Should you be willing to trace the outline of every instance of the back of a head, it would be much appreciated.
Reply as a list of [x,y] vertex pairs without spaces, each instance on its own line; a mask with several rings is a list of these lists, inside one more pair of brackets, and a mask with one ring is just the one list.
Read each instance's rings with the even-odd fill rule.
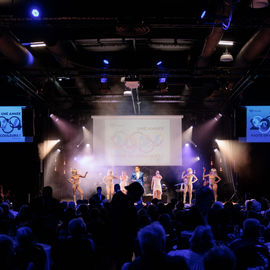
[[102,191],[102,187],[100,186],[98,186],[96,190],[97,190],[97,193],[101,193]]
[[224,209],[224,206],[222,202],[218,201],[217,201],[213,203],[211,207],[213,210],[217,210]]
[[214,237],[210,226],[204,226],[201,225],[197,226],[195,230],[194,230],[189,242],[190,248],[193,251],[200,254],[204,254],[206,252],[210,249],[214,247],[215,245]]
[[12,238],[9,236],[4,234],[0,234],[0,265],[1,269],[5,269],[9,264],[12,256],[14,253],[14,244]]
[[68,225],[68,230],[71,236],[74,237],[79,237],[83,236],[86,232],[86,225],[82,218],[75,218],[71,220]]
[[247,238],[255,239],[259,237],[261,234],[261,228],[262,228],[260,223],[259,220],[258,220],[254,218],[247,218],[243,223],[243,236]]
[[20,246],[28,246],[32,244],[33,240],[33,236],[31,228],[27,227],[21,227],[17,229],[16,234],[16,239],[17,241]]
[[53,191],[51,186],[44,186],[42,191],[43,197],[48,198],[52,198]]
[[114,190],[115,192],[119,192],[121,189],[120,190],[120,185],[119,184],[115,184],[114,186]]
[[127,192],[128,196],[135,202],[140,200],[140,199],[144,192],[144,188],[142,187],[140,183],[136,182],[134,182],[124,188],[128,191]]
[[156,256],[164,251],[166,240],[166,236],[165,231],[161,224],[158,222],[154,222],[150,224],[139,230],[137,235],[140,248],[142,256],[148,257],[149,256]]
[[222,270],[234,270],[236,267],[236,258],[233,252],[228,247],[224,246],[218,246],[220,247],[215,247],[209,250],[204,256],[204,269],[207,270],[217,270],[215,269]]

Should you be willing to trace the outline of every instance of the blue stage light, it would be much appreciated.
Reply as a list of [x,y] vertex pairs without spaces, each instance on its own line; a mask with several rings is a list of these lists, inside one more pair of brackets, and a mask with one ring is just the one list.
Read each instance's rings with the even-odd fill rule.
[[159,61],[155,64],[158,66],[160,66],[162,63],[162,61]]
[[109,61],[107,59],[103,59],[103,63],[107,65],[109,64]]
[[203,10],[202,15],[201,13],[201,18],[202,20],[205,16],[206,12],[206,10]]
[[159,83],[165,83],[166,82],[166,78],[164,77],[160,78],[159,79]]
[[105,84],[106,82],[107,84],[108,79],[104,77],[100,79],[100,82]]
[[38,9],[37,8],[33,8],[31,12],[32,16],[35,17],[39,17],[40,13]]

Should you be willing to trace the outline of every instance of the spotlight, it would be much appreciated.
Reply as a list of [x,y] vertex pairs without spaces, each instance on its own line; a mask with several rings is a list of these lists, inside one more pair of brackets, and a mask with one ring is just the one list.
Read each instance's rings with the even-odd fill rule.
[[109,65],[109,61],[107,59],[103,59],[103,63],[106,65]]
[[53,118],[54,116],[54,114],[50,114],[50,118]]
[[32,16],[36,18],[39,17],[40,13],[38,9],[37,8],[33,8],[31,12]]
[[156,66],[160,66],[162,63],[162,61],[158,61],[156,64]]
[[35,47],[46,47],[46,44],[42,41],[38,42],[32,42],[30,43],[30,47],[34,48]]
[[77,157],[74,157],[74,161],[77,161]]
[[213,118],[217,121],[218,121],[218,118],[217,117]]
[[200,159],[199,155],[198,157],[197,155],[196,160],[199,161]]
[[61,152],[61,148],[60,150],[58,147],[57,152]]
[[55,120],[56,122],[59,121],[59,118],[56,118]]
[[191,125],[190,128],[193,128],[193,125]]
[[221,45],[229,46],[233,46],[234,44],[234,42],[232,41],[220,40],[218,44]]
[[189,145],[189,143],[185,143],[185,146],[188,147]]
[[225,52],[221,55],[220,60],[222,62],[229,62],[233,61],[233,57],[230,53],[227,48],[226,48]]
[[108,79],[104,77],[100,79],[100,82],[104,84],[107,83]]
[[89,149],[90,145],[91,144],[86,144],[86,148],[87,146]]
[[161,77],[163,78],[159,78],[159,83],[165,83],[166,81],[166,77]]
[[222,117],[222,114],[221,113],[217,114],[221,117]]
[[216,148],[214,148],[214,152],[217,152],[219,150]]
[[58,139],[57,142],[60,142],[62,140]]
[[80,145],[79,144],[75,146],[77,147],[78,149]]
[[202,10],[204,11],[202,12],[200,17],[201,17],[202,20],[204,18],[206,14],[206,10]]
[[218,143],[220,141],[218,139],[214,139],[216,140],[214,141]]

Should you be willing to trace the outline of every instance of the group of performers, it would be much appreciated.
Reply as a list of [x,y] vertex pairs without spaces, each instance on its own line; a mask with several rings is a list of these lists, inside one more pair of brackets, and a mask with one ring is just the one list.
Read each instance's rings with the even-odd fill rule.
[[[114,180],[119,179],[120,181],[120,188],[123,193],[127,193],[125,187],[133,182],[137,182],[144,186],[144,173],[140,171],[140,167],[137,165],[129,180],[129,177],[125,171],[122,172],[119,178],[116,173],[114,175],[112,170],[110,168],[107,172],[107,175],[103,178],[103,182],[106,186],[106,197],[109,202],[111,200],[114,193]],[[191,204],[192,200],[193,183],[199,180],[198,179],[194,172],[192,168],[188,168],[186,174],[184,170],[181,177],[183,180],[184,189],[183,187],[183,202],[186,203],[186,196],[188,191],[189,197],[189,204]],[[212,168],[209,173],[210,174],[205,174],[205,168],[203,168],[203,175],[204,185],[208,185],[213,190],[214,194],[215,201],[217,201],[217,196],[218,184],[221,180],[217,173],[216,169]],[[73,199],[76,204],[76,189],[80,194],[81,201],[83,199],[83,192],[79,184],[79,178],[86,178],[88,171],[83,175],[78,174],[77,170],[73,168],[71,177],[67,180],[72,184]],[[153,199],[156,198],[161,200],[162,196],[162,187],[161,183],[162,177],[159,171],[157,170],[152,178],[151,185],[151,189],[153,193]]]
[[[184,205],[186,203],[186,199],[187,191],[189,194],[189,204],[191,204],[192,200],[193,183],[194,183],[198,180],[197,176],[193,173],[193,169],[188,167],[186,175],[184,170],[182,173],[182,178],[184,181],[183,200]],[[206,170],[207,169],[203,168],[203,175],[204,185],[209,185],[209,187],[213,190],[215,201],[217,201],[217,195],[218,185],[217,185],[221,180],[221,178],[219,177],[215,168],[212,168],[209,173],[210,174],[205,174]]]

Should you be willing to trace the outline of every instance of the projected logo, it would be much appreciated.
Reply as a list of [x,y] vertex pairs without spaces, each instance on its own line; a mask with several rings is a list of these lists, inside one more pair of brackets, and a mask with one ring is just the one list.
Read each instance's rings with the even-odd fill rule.
[[250,130],[257,130],[261,133],[264,134],[269,132],[270,130],[270,119],[269,121],[270,116],[264,117],[259,116],[255,116],[250,119],[250,121],[251,125]]
[[1,116],[0,117],[0,129],[1,129],[3,133],[8,134],[12,133],[15,129],[20,130],[21,130],[22,127],[20,119],[16,116],[13,116],[9,118]]
[[126,151],[132,151],[139,150],[139,151],[144,153],[148,153],[152,152],[155,148],[163,143],[164,139],[163,134],[157,133],[151,134],[151,136],[148,135],[141,132],[136,132],[129,134],[124,133],[126,132],[116,132],[111,138],[113,145],[116,149],[120,149],[120,148]]

